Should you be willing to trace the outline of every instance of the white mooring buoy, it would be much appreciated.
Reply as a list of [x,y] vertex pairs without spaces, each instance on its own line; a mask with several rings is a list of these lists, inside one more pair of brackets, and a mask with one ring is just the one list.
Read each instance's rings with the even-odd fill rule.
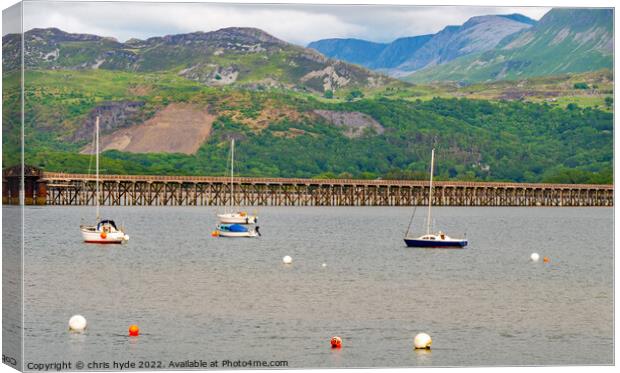
[[431,338],[428,334],[424,333],[420,333],[415,336],[414,343],[415,350],[416,349],[430,349],[432,343],[432,339]]
[[284,264],[291,264],[292,262],[292,257],[291,257],[287,255],[288,256],[284,256],[282,260]]
[[87,322],[85,318],[81,315],[75,315],[70,318],[69,323],[69,330],[72,331],[78,332],[82,332],[86,329],[87,325]]
[[325,267],[328,265],[326,263],[322,263],[322,267],[326,268]]
[[540,257],[538,253],[532,253],[530,257],[531,260],[535,262],[537,262],[538,261]]

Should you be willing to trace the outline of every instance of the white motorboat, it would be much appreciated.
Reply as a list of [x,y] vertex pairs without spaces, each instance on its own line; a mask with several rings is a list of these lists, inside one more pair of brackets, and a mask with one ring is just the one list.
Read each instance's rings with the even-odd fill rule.
[[246,225],[236,224],[218,224],[215,236],[228,237],[247,237],[251,238],[260,236],[259,227],[250,227]]
[[100,207],[99,184],[99,118],[97,116],[95,126],[95,143],[96,165],[96,187],[95,191],[96,209],[96,224],[92,225],[80,225],[80,229],[84,242],[90,243],[111,244],[119,244],[129,240],[129,236],[124,231],[124,227],[118,228],[113,220],[108,219],[102,220],[100,218]]
[[91,226],[85,225],[81,225],[80,228],[84,241],[88,243],[120,244],[129,240],[129,236],[122,231],[124,230],[117,228],[117,227],[114,221],[107,219],[99,221],[98,225]]

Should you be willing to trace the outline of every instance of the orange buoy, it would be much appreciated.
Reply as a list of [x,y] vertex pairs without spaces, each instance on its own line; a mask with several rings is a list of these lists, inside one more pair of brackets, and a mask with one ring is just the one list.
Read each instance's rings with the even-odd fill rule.
[[211,236],[213,237],[217,237],[219,236],[219,232],[216,230],[217,231],[212,231]]
[[332,337],[330,342],[332,348],[341,348],[342,346],[342,340],[340,337],[336,336],[335,336],[333,337]]
[[100,236],[102,239],[106,239],[107,235],[107,234],[106,232],[102,232],[100,235]]
[[550,261],[549,257],[544,256],[546,257],[543,258],[543,262],[545,263],[549,263]]
[[128,330],[129,334],[129,336],[138,336],[139,334],[139,327],[136,325],[131,325]]

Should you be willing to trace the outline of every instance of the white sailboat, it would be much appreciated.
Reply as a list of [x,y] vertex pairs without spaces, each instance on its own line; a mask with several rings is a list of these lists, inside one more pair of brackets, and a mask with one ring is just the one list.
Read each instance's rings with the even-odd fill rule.
[[257,215],[251,215],[244,211],[234,211],[234,148],[235,142],[232,138],[231,145],[231,153],[230,186],[230,209],[222,214],[217,214],[221,224],[257,224]]
[[408,237],[408,231],[404,240],[408,247],[442,248],[462,248],[468,245],[467,239],[453,238],[450,237],[442,231],[435,233],[431,233],[431,216],[432,202],[433,182],[434,158],[435,148],[432,149],[429,189],[429,196],[427,218],[426,234],[416,238]]
[[100,219],[100,207],[99,184],[99,118],[97,116],[95,126],[95,143],[96,165],[96,189],[95,193],[96,205],[96,225],[80,225],[80,229],[84,242],[90,243],[111,244],[119,244],[129,240],[129,236],[125,234],[123,228],[118,228],[113,220],[107,219]]

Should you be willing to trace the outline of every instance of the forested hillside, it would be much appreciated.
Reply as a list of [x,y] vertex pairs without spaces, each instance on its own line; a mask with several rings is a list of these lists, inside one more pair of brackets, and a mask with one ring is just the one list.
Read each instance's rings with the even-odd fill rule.
[[[608,112],[573,105],[554,107],[548,104],[460,99],[407,100],[377,96],[332,102],[313,95],[283,90],[262,91],[211,87],[170,74],[125,73],[95,70],[91,71],[50,71],[28,72],[26,76],[26,162],[52,171],[87,172],[92,165],[92,155],[81,154],[91,141],[94,115],[102,115],[103,136],[135,126],[157,116],[162,110],[179,103],[207,112],[216,118],[204,143],[192,154],[168,153],[138,153],[109,150],[102,154],[102,173],[225,175],[230,138],[238,139],[236,170],[243,176],[395,178],[426,179],[431,144],[436,141],[439,179],[576,182],[610,183],[612,179],[613,135],[613,115]],[[17,75],[5,78],[4,105],[4,165],[17,161],[14,145],[18,135],[19,116],[16,91],[11,90],[11,84],[18,84]]]

